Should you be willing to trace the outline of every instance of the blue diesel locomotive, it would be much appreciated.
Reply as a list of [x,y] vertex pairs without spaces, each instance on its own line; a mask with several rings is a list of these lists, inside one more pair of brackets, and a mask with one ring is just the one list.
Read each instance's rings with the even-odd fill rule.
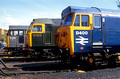
[[70,6],[68,7],[62,11],[62,27],[58,29],[57,35],[58,39],[58,47],[59,47],[61,52],[64,56],[64,58],[67,58],[63,60],[71,59],[70,60],[78,63],[79,59],[80,61],[79,63],[89,62],[89,64],[95,64],[97,65],[105,63],[112,64],[116,64],[120,59],[119,53],[118,53],[120,50],[120,11],[116,10],[103,9],[94,7],[88,8],[80,7],[76,7]]

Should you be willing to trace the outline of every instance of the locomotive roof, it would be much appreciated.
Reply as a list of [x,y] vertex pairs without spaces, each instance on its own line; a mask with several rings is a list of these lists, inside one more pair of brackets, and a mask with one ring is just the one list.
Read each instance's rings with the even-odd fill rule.
[[9,30],[28,30],[29,28],[29,26],[25,25],[10,25],[9,28]]
[[119,14],[120,16],[120,11],[118,10],[106,9],[94,7],[78,7],[72,6],[68,6],[67,8],[62,11],[62,18],[69,14],[74,13],[93,13],[106,14]]
[[33,19],[33,22],[31,23],[38,23],[49,24],[53,24],[55,26],[61,26],[61,19],[53,19],[43,18],[39,18],[37,19]]

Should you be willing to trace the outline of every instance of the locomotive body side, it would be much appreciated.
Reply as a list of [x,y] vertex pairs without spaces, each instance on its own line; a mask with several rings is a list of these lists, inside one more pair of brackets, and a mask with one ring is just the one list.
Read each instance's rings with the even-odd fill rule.
[[120,16],[102,16],[104,21],[103,23],[102,21],[102,29],[103,27],[102,32],[103,37],[101,37],[105,40],[103,40],[104,44],[104,47],[107,48],[111,48],[112,51],[119,50],[120,46],[120,37],[119,39],[120,35],[120,26],[119,28],[120,22]]

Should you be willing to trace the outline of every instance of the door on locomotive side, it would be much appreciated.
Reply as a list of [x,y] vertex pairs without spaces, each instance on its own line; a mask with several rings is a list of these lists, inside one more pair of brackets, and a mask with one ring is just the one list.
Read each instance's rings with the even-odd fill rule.
[[[43,39],[44,43],[43,41],[45,47],[46,46],[50,46],[48,47],[55,46],[56,46],[57,43],[56,42],[55,34],[57,31],[57,30],[60,26],[55,25],[51,24],[45,24],[45,33],[43,35]],[[59,20],[56,20],[57,23],[59,23]]]
[[44,40],[44,45],[51,44],[51,26],[53,25],[49,24],[45,24],[45,32],[43,40]]
[[102,40],[102,33],[101,20],[101,16],[96,14],[94,15],[93,16],[93,38],[92,43],[93,41],[93,45],[103,45]]
[[20,30],[19,33],[19,43],[24,43],[24,35],[25,31],[24,30]]

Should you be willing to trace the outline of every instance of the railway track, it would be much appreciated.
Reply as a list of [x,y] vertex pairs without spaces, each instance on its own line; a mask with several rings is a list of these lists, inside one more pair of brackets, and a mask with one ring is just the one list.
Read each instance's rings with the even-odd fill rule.
[[[0,55],[1,60],[0,63],[1,61],[0,71],[0,75],[4,75],[7,76],[12,75],[27,74],[36,74],[51,73],[66,72],[73,72],[71,71],[80,72],[85,72],[93,70],[101,69],[110,68],[106,65],[99,67],[97,67],[89,69],[84,69],[79,67],[78,69],[77,67],[75,68],[71,67],[74,65],[71,66],[71,64],[67,64],[65,65],[61,64],[60,60],[53,59],[49,60],[51,59],[43,59],[45,58],[38,60],[34,59],[36,60],[34,60],[30,58],[26,57],[13,57],[9,55],[8,56],[3,54],[4,55]],[[119,65],[116,66],[119,67]]]
[[[85,72],[93,70],[102,69],[109,68],[107,65],[91,69],[74,68],[72,68],[70,64],[64,65],[61,64],[60,61],[41,61],[33,62],[35,61],[31,62],[6,62],[0,61],[2,66],[1,67],[0,71],[1,71],[0,75],[7,75],[5,76],[9,75],[13,75],[26,74],[38,74],[47,73],[51,73],[66,72],[71,72],[73,71],[78,72],[76,71],[80,72],[84,72],[85,70]],[[119,67],[118,65],[117,67]]]
[[[1,68],[0,71],[0,76],[4,75],[2,76],[7,77],[18,77],[18,78],[22,76],[27,75],[31,76],[34,75],[34,78],[39,79],[39,77],[36,78],[36,76],[40,75],[44,77],[47,79],[49,78],[46,78],[46,74],[47,75],[53,75],[52,78],[54,75],[52,74],[57,74],[60,78],[62,77],[58,75],[59,74],[61,74],[65,76],[63,73],[69,74],[67,73],[71,74],[71,78],[73,73],[74,76],[73,76],[75,79],[75,75],[78,75],[78,77],[80,77],[79,75],[84,75],[85,79],[90,79],[85,77],[90,76],[89,75],[90,72],[92,74],[94,75],[91,75],[90,77],[95,75],[92,73],[98,72],[97,73],[103,72],[101,71],[105,72],[104,71],[108,73],[110,73],[111,70],[115,70],[116,72],[116,68],[119,72],[120,68],[119,70],[120,66],[119,65],[116,67],[109,67],[106,65],[99,67],[98,67],[91,69],[74,68],[72,68],[70,64],[64,65],[61,64],[59,60],[55,61],[33,61],[25,62],[27,61],[22,62],[16,61],[17,62],[13,61],[8,61],[10,62],[6,61],[5,62],[0,61],[2,66],[0,68]],[[96,75],[100,76],[98,74]],[[79,73],[84,73],[82,74]],[[66,77],[64,78],[66,79]],[[80,78],[78,78],[76,78],[78,79]]]
[[[7,76],[7,75],[18,75],[18,74],[40,74],[40,73],[55,73],[61,70],[60,69],[56,70],[57,68],[52,70],[50,69],[50,66],[49,69],[45,69],[45,67],[43,68],[43,66],[47,66],[47,64],[51,64],[52,63],[52,66],[54,62],[55,64],[61,64],[55,61],[57,59],[47,59],[43,57],[43,58],[40,59],[32,59],[28,57],[15,56],[14,58],[12,55],[4,53],[4,50],[0,50],[0,62],[1,62],[1,66],[0,66],[0,75],[6,75]],[[39,64],[36,69],[36,68],[35,64]],[[39,69],[39,66],[42,67],[43,69]],[[48,63],[48,62],[51,62],[51,63]],[[37,68],[40,70],[37,70]],[[59,61],[59,60],[58,61]],[[40,64],[39,63],[40,63]],[[48,68],[48,67],[47,67]],[[59,68],[59,67],[58,68]],[[63,71],[63,70],[62,70]],[[65,70],[64,71],[65,71]],[[66,70],[67,71],[67,70]]]
[[65,72],[71,71],[69,70],[71,69],[67,67],[69,66],[64,67],[61,65],[59,61],[40,61],[34,62],[36,61],[29,62],[31,61],[27,62],[23,61],[25,62],[17,62],[13,61],[15,62],[9,61],[10,62],[7,61],[3,62],[2,58],[0,61],[2,66],[0,66],[1,67],[0,72],[1,72],[0,75],[4,75],[8,76],[11,75],[26,74],[35,74],[50,73]]

